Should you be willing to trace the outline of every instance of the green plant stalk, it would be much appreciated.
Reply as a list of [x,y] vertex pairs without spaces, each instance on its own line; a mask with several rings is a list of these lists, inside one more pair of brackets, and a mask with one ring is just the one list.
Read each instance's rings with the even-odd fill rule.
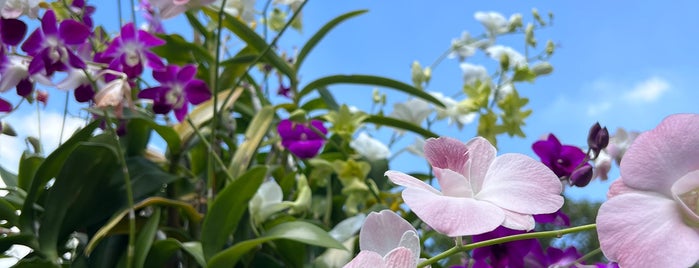
[[519,240],[543,238],[553,237],[558,238],[566,234],[592,230],[596,228],[596,224],[587,224],[589,225],[578,226],[559,230],[527,233],[503,237],[479,242],[461,246],[457,245],[419,264],[417,267],[425,267],[457,253],[470,250],[477,248]]
[[104,114],[106,121],[106,125],[109,131],[113,133],[115,138],[114,140],[118,159],[120,163],[124,179],[127,197],[127,201],[129,208],[129,236],[127,250],[127,260],[126,267],[129,268],[133,267],[135,243],[136,237],[135,238],[136,230],[133,191],[130,176],[126,163],[121,145],[118,140],[118,136],[115,129],[111,125],[109,115],[105,109]]
[[[212,145],[207,141],[203,135],[191,120],[188,116],[187,121],[193,129],[195,133],[202,141],[207,147],[212,148]],[[213,157],[216,161],[221,167],[225,167],[224,163],[222,161],[218,155],[216,154],[210,154],[210,156],[212,155]],[[234,179],[228,172],[224,172],[230,181],[233,181]]]

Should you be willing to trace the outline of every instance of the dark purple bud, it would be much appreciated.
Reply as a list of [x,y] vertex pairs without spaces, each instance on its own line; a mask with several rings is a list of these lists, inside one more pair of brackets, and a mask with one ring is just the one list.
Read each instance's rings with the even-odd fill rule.
[[593,169],[591,165],[587,164],[586,164],[573,171],[573,172],[569,178],[569,183],[572,185],[579,187],[583,187],[587,185],[592,180],[593,176]]
[[27,78],[20,80],[16,87],[17,94],[22,97],[26,97],[30,95],[32,93],[34,86],[32,82]]
[[602,128],[600,124],[597,121],[591,128],[588,135],[588,146],[594,153],[595,159],[599,152],[603,149],[609,144],[609,133],[606,127]]

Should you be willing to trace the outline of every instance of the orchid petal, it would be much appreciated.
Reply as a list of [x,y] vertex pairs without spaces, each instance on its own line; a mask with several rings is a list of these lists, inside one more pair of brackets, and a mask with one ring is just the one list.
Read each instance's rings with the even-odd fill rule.
[[12,104],[5,100],[1,98],[0,99],[0,112],[7,112],[11,111],[13,107]]
[[196,79],[188,82],[185,87],[185,92],[187,100],[191,103],[196,105],[206,101],[211,98],[211,93],[208,88],[206,84],[200,80]]
[[504,154],[495,159],[489,169],[480,192],[475,195],[476,199],[488,201],[502,208],[524,214],[542,214],[556,212],[563,204],[563,197],[561,196],[562,186],[557,176],[547,167],[541,163],[529,157],[519,154]]
[[402,195],[405,202],[417,216],[434,229],[439,232],[451,237],[464,236],[484,233],[491,231],[503,223],[505,215],[502,209],[491,203],[470,198],[462,198],[439,195],[424,189],[418,188],[408,188],[403,191]]
[[346,268],[361,268],[372,267],[381,268],[386,267],[383,256],[375,252],[371,251],[360,251],[358,255],[343,267]]
[[699,135],[695,135],[696,130],[699,129],[699,114],[680,114],[667,117],[654,129],[639,135],[624,155],[620,165],[620,170],[625,184],[633,188],[658,192],[670,197],[672,184],[687,173],[694,170],[699,170]]
[[449,169],[444,169],[433,167],[433,171],[438,180],[440,188],[442,193],[447,196],[473,198],[473,193],[470,186],[470,181],[461,174],[456,172]]
[[384,256],[399,245],[406,232],[416,233],[416,229],[404,219],[391,210],[383,210],[380,212],[371,212],[367,217],[360,231],[359,238],[359,248],[363,251],[372,251]]
[[176,76],[179,83],[184,84],[193,79],[196,73],[197,69],[194,65],[189,64],[184,66],[177,72]]
[[27,25],[23,21],[15,19],[9,19],[1,18],[2,24],[0,28],[2,38],[1,38],[4,43],[11,46],[17,46],[21,42],[27,31]]
[[384,257],[385,265],[387,267],[394,268],[413,267],[417,267],[417,259],[412,253],[409,249],[403,247],[399,247],[390,252],[387,256]]
[[697,190],[699,190],[699,170],[696,170],[687,174],[675,182],[672,186],[671,190],[675,201],[681,206],[678,206],[682,209],[687,220],[695,223],[699,223],[699,217],[695,211],[699,197]]
[[50,36],[54,36],[58,33],[58,29],[56,17],[54,11],[50,9],[48,9],[45,13],[41,20],[42,30],[45,35]]
[[657,193],[642,192],[644,193],[627,193],[616,196],[602,204],[597,217],[597,230],[602,251],[608,259],[618,262],[621,267],[690,267],[699,261],[699,255],[696,254],[696,250],[699,246],[699,234],[697,230],[685,224],[682,214],[675,201]]
[[385,172],[385,176],[386,176],[394,183],[398,185],[403,186],[407,188],[418,188],[426,190],[434,194],[442,195],[442,194],[431,186],[420,180],[409,175],[405,174],[401,172],[394,171],[388,170],[390,171]]
[[480,192],[491,164],[496,158],[497,151],[495,147],[487,140],[481,137],[477,137],[468,141],[465,145],[469,148],[468,157],[470,160],[470,165],[468,173],[465,173],[469,180],[474,193]]
[[505,214],[505,219],[502,224],[504,227],[515,230],[521,230],[528,231],[534,229],[535,225],[535,221],[532,215],[518,213],[504,209],[503,210]]
[[81,23],[71,19],[69,19],[61,22],[59,29],[59,36],[63,41],[67,45],[79,45],[85,43],[85,42],[91,33],[89,27]]
[[432,138],[428,139],[424,147],[425,156],[430,164],[434,167],[444,169],[449,169],[460,173],[465,174],[466,170],[465,166],[468,159],[467,154],[469,149],[465,144],[458,140],[446,137],[441,137],[436,139]]

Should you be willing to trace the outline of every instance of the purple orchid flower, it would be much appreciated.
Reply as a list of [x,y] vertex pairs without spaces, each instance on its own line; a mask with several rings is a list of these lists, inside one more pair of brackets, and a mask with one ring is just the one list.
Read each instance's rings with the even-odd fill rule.
[[152,99],[154,102],[153,109],[156,114],[166,114],[173,110],[177,119],[181,122],[185,117],[188,110],[188,103],[196,105],[210,99],[211,93],[204,81],[195,78],[197,68],[193,65],[186,65],[181,68],[175,65],[168,65],[164,70],[153,70],[153,77],[162,85],[145,89],[138,94],[138,98]]
[[550,246],[544,251],[538,241],[539,240],[534,240],[534,244],[531,249],[531,253],[524,258],[525,266],[533,268],[562,267],[581,267],[575,264],[582,264],[577,262],[577,260],[582,257],[575,247],[569,247],[564,250]]
[[[11,111],[13,107],[11,103],[1,98],[0,99],[0,112],[7,112]],[[1,127],[0,129],[1,131]]]
[[[293,122],[289,119],[285,119],[280,122],[277,128],[282,140],[282,145],[298,157],[303,159],[315,157],[325,142],[324,137],[323,137],[328,131],[323,125],[322,121],[316,120],[311,120],[310,127],[304,124]],[[318,132],[324,134],[320,135]]]
[[[24,60],[14,56],[8,56],[6,52],[7,50],[7,46],[18,46],[24,37],[27,31],[27,25],[22,21],[15,19],[0,19],[0,38],[2,41],[0,45],[0,78],[0,92],[4,92],[16,86],[22,82],[29,82],[28,77],[27,67]],[[26,88],[18,89],[18,91],[26,92]],[[28,91],[31,92],[31,87]]]
[[81,20],[84,24],[90,28],[94,26],[91,16],[96,10],[96,8],[95,7],[90,5],[86,5],[85,0],[73,0],[70,6],[71,10],[77,14],[81,15]]
[[[514,241],[490,246],[477,248],[473,250],[472,255],[474,262],[473,268],[480,268],[491,267],[495,268],[502,267],[524,267],[524,259],[530,252],[534,246],[537,246],[537,240],[532,239]],[[473,243],[508,236],[525,233],[525,231],[514,230],[501,226],[490,232],[473,236]]]
[[578,166],[585,158],[585,153],[578,147],[567,145],[562,145],[558,139],[553,134],[549,134],[548,139],[535,142],[532,147],[534,151],[540,158],[542,163],[549,167],[558,177],[569,177]]
[[143,71],[144,65],[147,65],[155,71],[163,70],[165,67],[161,59],[154,53],[149,50],[149,48],[165,44],[165,41],[156,37],[145,31],[140,29],[137,31],[133,23],[128,23],[121,28],[121,35],[113,39],[107,49],[98,56],[100,62],[108,63],[110,69],[125,73],[130,78],[134,78],[140,75]]
[[48,76],[52,75],[55,71],[65,71],[70,66],[75,68],[82,69],[86,67],[85,62],[71,50],[69,46],[78,46],[85,43],[90,34],[90,29],[85,25],[77,21],[70,19],[63,20],[58,26],[55,13],[51,10],[47,10],[42,18],[41,27],[36,29],[27,39],[20,48],[30,56],[34,57],[29,65],[28,70],[30,75],[39,73],[43,70],[45,71],[44,75]]

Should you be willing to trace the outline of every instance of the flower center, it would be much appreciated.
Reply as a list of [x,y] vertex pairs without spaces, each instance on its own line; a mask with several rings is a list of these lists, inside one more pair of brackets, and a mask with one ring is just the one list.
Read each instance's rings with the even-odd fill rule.
[[126,64],[130,67],[136,66],[141,61],[140,52],[139,54],[140,48],[140,44],[136,42],[128,42],[124,44],[122,51],[122,52],[126,54]]
[[699,221],[698,223],[699,215],[699,188],[695,188],[685,193],[678,195],[679,201],[684,205],[684,209],[681,210],[684,212],[684,219],[687,224],[695,227],[699,227]]

